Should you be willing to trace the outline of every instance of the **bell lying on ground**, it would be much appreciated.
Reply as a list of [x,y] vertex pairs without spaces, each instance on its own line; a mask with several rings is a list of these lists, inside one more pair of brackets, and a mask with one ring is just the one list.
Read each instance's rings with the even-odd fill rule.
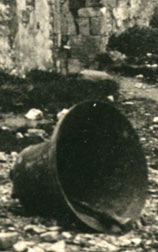
[[13,182],[14,194],[26,208],[30,208],[48,212],[53,212],[57,209],[61,209],[65,211],[69,211],[90,227],[101,232],[106,232],[109,224],[113,222],[119,226],[126,226],[127,223],[135,221],[139,217],[145,202],[147,187],[147,168],[145,158],[136,132],[125,116],[109,102],[87,101],[74,106],[61,118],[57,124],[50,140],[37,145],[31,146],[25,149],[20,153],[11,173]]

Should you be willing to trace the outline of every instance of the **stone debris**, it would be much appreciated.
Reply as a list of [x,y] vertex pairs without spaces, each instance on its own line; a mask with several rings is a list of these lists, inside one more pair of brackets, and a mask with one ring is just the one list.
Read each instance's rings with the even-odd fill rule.
[[131,240],[131,244],[134,246],[139,246],[142,241],[141,238],[134,238]]
[[136,75],[136,78],[141,79],[145,78],[144,77],[144,75],[143,74],[140,74]]
[[24,137],[24,136],[21,132],[17,132],[16,134],[16,138],[19,139],[23,139]]
[[66,232],[62,232],[62,234],[61,234],[64,238],[69,239],[73,238],[72,237],[71,233],[64,231]]
[[24,116],[26,118],[30,120],[38,120],[43,118],[43,112],[42,111],[38,109],[33,108],[29,110]]
[[32,234],[40,234],[46,232],[46,228],[44,226],[30,225],[32,224],[28,225],[24,227],[24,231],[25,231]]
[[134,105],[134,102],[130,101],[125,101],[124,104],[129,105]]
[[85,80],[89,80],[94,82],[97,81],[101,81],[106,80],[113,79],[111,75],[105,72],[101,71],[86,69],[84,70],[82,70],[79,74],[79,78]]
[[45,131],[46,130],[40,129],[36,129],[30,128],[32,129],[28,129],[27,132],[26,134],[25,132],[25,136],[33,138],[40,137],[38,138],[44,139],[48,136],[47,135]]
[[33,246],[35,247],[29,248],[28,247],[27,252],[45,252],[45,250],[37,246]]
[[59,226],[52,226],[48,227],[48,230],[51,231],[60,231],[61,229],[61,227]]
[[7,158],[5,152],[0,152],[0,162],[7,162]]
[[157,116],[153,118],[153,123],[158,123],[158,116]]
[[63,240],[58,242],[51,244],[53,243],[44,242],[46,243],[39,243],[38,246],[39,247],[43,249],[47,252],[66,252],[66,244]]
[[[103,251],[108,251],[112,252],[120,250],[119,249],[119,247],[114,245],[115,244],[110,243],[105,240],[101,239],[103,240],[100,239],[99,243],[96,239],[93,240],[90,240],[89,243],[90,244],[94,246],[96,246],[96,243],[97,245],[98,250],[99,252],[99,247],[103,249],[105,250]],[[97,241],[97,243],[95,242]]]
[[35,244],[33,242],[25,241],[20,241],[16,243],[13,245],[13,251],[16,252],[24,252],[28,251],[29,247],[33,246]]
[[51,232],[47,232],[43,234],[41,234],[41,236],[39,237],[41,237],[43,241],[48,242],[54,242],[60,239],[61,237],[60,233],[57,231],[53,231]]
[[10,232],[4,233],[6,232],[1,232],[0,235],[0,250],[4,250],[12,247],[13,244],[18,240],[18,236],[19,236],[17,232]]
[[141,83],[137,83],[136,82],[135,87],[139,89],[143,88],[143,84]]
[[113,95],[109,95],[108,97],[107,95],[108,100],[109,100],[113,102],[114,102],[114,96]]

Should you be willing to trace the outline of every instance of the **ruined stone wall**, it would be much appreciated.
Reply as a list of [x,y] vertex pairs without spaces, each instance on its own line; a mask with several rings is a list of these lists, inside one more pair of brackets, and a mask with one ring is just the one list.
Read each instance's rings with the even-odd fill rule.
[[158,3],[158,1],[136,0],[85,0],[80,2],[76,0],[66,0],[61,7],[63,15],[62,16],[64,26],[62,28],[62,38],[66,44],[71,48],[68,54],[67,65],[67,73],[73,73],[79,71],[83,68],[97,69],[98,65],[97,60],[98,55],[106,52],[106,47],[110,35],[116,32],[120,32],[126,29],[135,25],[146,25],[148,26],[153,13],[155,7]]
[[158,0],[153,0],[149,1],[145,0],[0,0],[0,69],[16,74],[22,75],[31,70],[36,69],[61,72],[65,74],[70,73],[75,73],[84,68],[88,68],[97,69],[97,56],[105,52],[109,36],[115,32],[119,32],[135,25],[148,25],[155,9],[155,6],[158,6]]

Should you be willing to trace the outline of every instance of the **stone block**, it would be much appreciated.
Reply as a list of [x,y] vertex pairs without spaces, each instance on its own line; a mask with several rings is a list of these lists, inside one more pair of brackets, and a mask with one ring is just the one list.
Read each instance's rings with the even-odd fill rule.
[[94,70],[100,69],[99,68],[99,63],[96,59],[96,57],[92,57],[94,58],[89,58],[88,61],[88,68]]
[[96,17],[101,15],[101,9],[98,7],[90,7],[86,8],[82,8],[78,10],[78,16],[81,17],[87,17],[85,18],[90,17]]
[[76,35],[77,34],[77,30],[73,15],[69,12],[68,17],[68,34],[71,35]]
[[85,6],[88,7],[100,7],[105,6],[105,7],[109,6],[109,7],[113,8],[117,6],[118,2],[117,0],[86,0],[86,2]]
[[79,58],[77,57],[84,58],[95,57],[95,55],[99,53],[100,50],[101,36],[82,36],[80,35],[76,37],[74,36],[70,38],[71,54],[72,57],[75,58]]
[[79,33],[79,34],[84,35],[89,35],[90,33],[90,31],[89,18],[81,17],[79,18],[78,19]]
[[71,58],[71,59],[68,60],[68,74],[72,74],[79,73],[82,69],[82,65],[80,60],[76,58],[76,59]]
[[[101,17],[93,17],[91,18],[90,19],[90,31],[91,35],[97,35],[102,34],[102,26],[102,22]],[[107,25],[105,24],[103,24],[103,25]]]
[[94,17],[90,18],[90,34],[93,35],[104,35],[108,33],[112,30],[112,20],[109,20],[107,16],[108,15],[103,15],[99,17]]
[[100,5],[100,0],[86,0],[85,5],[87,7],[99,7]]
[[108,6],[112,8],[116,7],[118,3],[118,1],[116,0],[101,0],[99,1],[101,6]]
[[100,45],[99,50],[100,48],[100,53],[105,53],[106,52],[106,48],[108,43],[108,37],[109,39],[108,35],[104,35],[106,36],[102,36],[100,39]]

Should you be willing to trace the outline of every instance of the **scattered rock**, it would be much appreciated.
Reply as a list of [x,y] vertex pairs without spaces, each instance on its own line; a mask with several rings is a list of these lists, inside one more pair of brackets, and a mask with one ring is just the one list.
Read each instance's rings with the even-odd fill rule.
[[152,55],[154,54],[150,53],[145,54],[148,56],[146,57],[152,57]]
[[[105,250],[103,251],[108,251],[112,252],[120,250],[119,249],[119,247],[114,245],[114,244],[111,243],[106,241],[107,240],[103,239],[98,242],[97,239],[96,240],[94,239],[95,240],[91,240],[90,239],[89,244],[94,245],[96,245],[96,243],[98,248],[98,244],[99,246],[101,248]],[[98,250],[95,251],[99,251],[99,247]],[[96,242],[97,241],[97,243]]]
[[46,232],[46,228],[44,226],[30,225],[32,224],[28,225],[24,227],[24,231],[25,231],[32,234],[40,234]]
[[64,241],[60,241],[58,242],[51,246],[53,247],[51,248],[53,252],[66,252],[66,245]]
[[158,116],[157,116],[153,118],[153,123],[158,123]]
[[39,243],[38,246],[39,247],[43,249],[47,252],[66,252],[66,245],[64,241],[63,240],[58,242],[57,242],[53,244],[51,243],[43,242],[45,243]]
[[16,138],[19,139],[23,139],[24,137],[22,133],[21,132],[17,132],[16,134]]
[[27,252],[45,252],[45,250],[37,246],[35,246],[31,248],[28,248]]
[[145,137],[141,137],[140,140],[141,142],[145,142],[146,140],[146,138]]
[[143,88],[143,84],[141,83],[137,83],[136,82],[135,87],[140,89]]
[[140,74],[136,75],[136,78],[141,79],[145,78],[144,77],[144,75],[143,74]]
[[114,96],[110,95],[107,97],[110,101],[114,102]]
[[13,251],[16,252],[24,252],[28,251],[29,247],[33,246],[35,244],[33,242],[25,241],[20,241],[16,243],[13,245]]
[[17,242],[19,234],[18,236],[18,233],[14,232],[9,232],[7,233],[3,232],[1,233],[0,234],[0,249],[3,250],[7,249],[11,247],[12,247],[12,245],[16,242]]
[[41,236],[39,237],[41,237],[43,241],[48,242],[53,242],[58,240],[62,237],[61,236],[58,231],[51,231],[53,232],[48,232],[41,234]]
[[48,230],[51,231],[60,231],[61,229],[61,227],[59,226],[52,226],[48,227]]
[[18,154],[18,153],[13,151],[12,153],[11,151],[11,157],[13,162],[15,162],[17,158]]
[[134,102],[130,101],[125,101],[124,104],[129,105],[134,105]]
[[106,80],[113,79],[112,75],[109,74],[105,72],[101,71],[86,69],[84,70],[82,70],[79,74],[79,78],[85,80],[89,80],[94,82],[97,81]]
[[38,120],[43,118],[43,112],[42,111],[38,109],[33,108],[31,109],[25,114],[25,118],[29,119],[30,120]]
[[26,134],[25,132],[25,136],[34,138],[39,137],[37,138],[45,139],[46,136],[47,138],[47,135],[45,131],[46,130],[40,129],[31,129],[33,128],[29,129],[28,129]]
[[0,152],[0,162],[7,162],[7,160],[5,152]]
[[64,107],[64,109],[57,113],[57,119],[60,120],[62,118],[68,113],[69,109],[65,109]]
[[62,232],[62,236],[67,239],[73,238],[72,237],[72,236],[70,232]]
[[131,241],[131,243],[135,246],[141,245],[139,244],[142,242],[141,238],[133,238]]

